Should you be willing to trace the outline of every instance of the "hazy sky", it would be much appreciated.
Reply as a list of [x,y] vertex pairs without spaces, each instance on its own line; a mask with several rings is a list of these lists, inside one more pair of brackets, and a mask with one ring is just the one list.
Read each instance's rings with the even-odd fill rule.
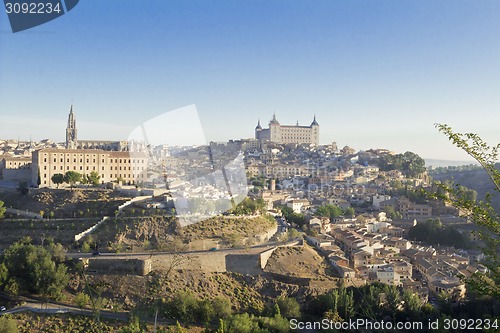
[[426,158],[464,160],[467,156],[434,129],[433,123],[447,123],[460,131],[478,133],[493,144],[500,142],[500,1],[427,1],[423,0],[359,1],[228,0],[224,1],[192,0],[86,0],[62,17],[36,28],[12,34],[5,11],[0,12],[0,138],[43,139],[64,140],[67,113],[72,102],[76,113],[79,139],[126,139],[133,128],[168,111],[195,104],[207,139],[217,141],[253,137],[258,117],[265,126],[275,112],[281,124],[310,124],[315,113],[320,126],[320,140],[322,144],[336,141],[341,146],[348,145],[356,149],[387,148],[398,152],[413,151]]

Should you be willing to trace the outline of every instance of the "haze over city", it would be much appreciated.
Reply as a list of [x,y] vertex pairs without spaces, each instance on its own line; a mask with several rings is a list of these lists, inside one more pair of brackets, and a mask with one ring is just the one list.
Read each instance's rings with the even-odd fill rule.
[[191,104],[196,105],[207,141],[225,141],[229,139],[252,138],[258,118],[265,127],[275,112],[281,124],[309,125],[315,113],[321,127],[320,144],[335,142],[340,146],[348,145],[356,149],[385,148],[399,152],[410,150],[426,158],[466,160],[468,156],[455,147],[433,127],[435,123],[448,123],[458,131],[478,133],[492,144],[498,144],[500,51],[499,2],[491,1],[348,2],[317,1],[312,6],[310,2],[180,1],[128,2],[109,0],[96,2],[81,2],[77,8],[59,19],[21,33],[11,34],[4,11],[0,16],[0,108],[1,112],[0,137],[25,140],[49,138],[62,143],[70,104],[74,105],[81,137],[89,139],[126,139],[133,128],[158,115]]

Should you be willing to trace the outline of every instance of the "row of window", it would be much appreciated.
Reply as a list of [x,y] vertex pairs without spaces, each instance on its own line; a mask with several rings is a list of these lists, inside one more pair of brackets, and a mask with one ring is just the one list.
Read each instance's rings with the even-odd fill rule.
[[[127,178],[131,179],[136,178],[144,178],[144,175],[142,174],[135,175],[129,174],[115,174],[114,177],[116,178],[120,177],[121,178]],[[45,173],[43,175],[44,180],[45,179],[49,176]],[[101,178],[103,179],[105,178],[105,174],[101,174]],[[114,175],[110,175],[111,178]],[[46,181],[44,181],[44,184],[46,184]]]
[[[114,163],[131,163],[131,159],[114,159]],[[136,160],[138,161],[132,159],[132,162],[135,163],[139,163],[139,160]],[[73,163],[77,163],[77,158],[73,158]],[[79,158],[79,163],[83,163],[83,158]],[[92,163],[96,163],[96,158],[92,159]],[[65,159],[61,158],[60,158],[60,162],[63,163]],[[90,159],[86,159],[86,163],[90,163]],[[57,162],[57,158],[54,158],[53,161],[55,163]],[[102,159],[101,162],[102,163],[104,164],[105,163],[105,159]],[[47,158],[44,158],[44,163],[47,163]],[[144,164],[144,160],[143,158],[140,162],[140,163]],[[70,157],[69,159],[68,157],[66,162],[69,163],[70,161]],[[110,159],[110,163],[113,163],[113,159]]]
[[[127,182],[129,183],[127,184],[131,185],[133,185],[136,183],[132,180]],[[44,185],[48,185],[48,183],[45,179],[43,182]],[[104,184],[105,182],[103,181],[100,183]]]
[[[144,171],[145,167],[137,167],[137,171]],[[136,171],[136,167],[130,167],[129,165],[128,169],[129,171],[132,170]],[[53,166],[53,170],[57,170],[57,166]],[[64,166],[60,166],[60,170],[64,170]],[[77,170],[77,166],[73,166],[73,170]],[[105,169],[105,167],[103,165],[101,169],[103,172]],[[70,170],[70,166],[68,166],[67,165],[66,170]],[[81,166],[80,165],[79,170],[83,170],[83,166]],[[90,170],[88,165],[87,167],[86,165],[86,171]],[[94,167],[93,165],[92,170],[95,171],[96,169],[95,165]],[[44,169],[45,170],[47,170],[47,166],[45,164]],[[127,171],[127,167],[123,167],[124,172],[126,169]],[[115,170],[118,170],[118,167],[115,167]],[[122,170],[122,167],[119,167],[119,170]],[[113,170],[113,167],[110,167],[111,170]]]

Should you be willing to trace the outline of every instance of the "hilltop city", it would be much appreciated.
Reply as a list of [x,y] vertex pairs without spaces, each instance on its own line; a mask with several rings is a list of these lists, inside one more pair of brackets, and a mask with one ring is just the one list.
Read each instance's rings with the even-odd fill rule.
[[[1,225],[0,303],[5,303],[4,312],[15,314],[23,305],[28,309],[38,302],[47,303],[43,321],[52,322],[56,307],[65,308],[64,326],[83,313],[82,325],[126,331],[134,320],[140,329],[180,331],[191,326],[199,331],[238,332],[234,323],[248,321],[250,326],[277,332],[297,318],[327,318],[333,323],[369,317],[389,321],[430,320],[467,311],[469,293],[464,278],[487,273],[477,227],[464,213],[436,195],[440,183],[425,166],[424,159],[412,152],[394,152],[381,148],[358,151],[348,146],[339,148],[335,142],[320,145],[320,119],[311,114],[311,124],[281,125],[275,113],[265,129],[258,118],[254,138],[237,139],[200,146],[151,145],[144,142],[85,140],[79,138],[76,113],[71,105],[69,110],[65,142],[0,140],[0,199],[4,204]],[[26,280],[18,255],[38,248],[48,249],[55,267],[65,267],[59,278],[48,281],[34,271],[29,275],[36,285]],[[32,317],[18,314],[14,316],[25,333]],[[462,186],[463,194],[475,200],[477,192]]]

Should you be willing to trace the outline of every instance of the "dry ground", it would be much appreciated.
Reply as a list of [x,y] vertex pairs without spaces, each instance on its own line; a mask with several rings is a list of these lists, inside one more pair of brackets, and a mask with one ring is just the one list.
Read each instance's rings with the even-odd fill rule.
[[5,207],[9,207],[21,210],[26,210],[36,213],[43,211],[45,217],[49,217],[50,213],[53,212],[55,218],[92,217],[112,216],[119,205],[130,199],[110,190],[98,189],[76,189],[72,190],[68,189],[42,189],[27,195],[22,195],[18,192],[13,190],[0,191],[0,200],[5,203]]
[[325,261],[315,250],[305,244],[304,247],[282,247],[277,249],[270,258],[265,268],[266,272],[276,273],[284,275],[291,276],[316,279],[320,277],[326,277],[330,275],[328,264]]

